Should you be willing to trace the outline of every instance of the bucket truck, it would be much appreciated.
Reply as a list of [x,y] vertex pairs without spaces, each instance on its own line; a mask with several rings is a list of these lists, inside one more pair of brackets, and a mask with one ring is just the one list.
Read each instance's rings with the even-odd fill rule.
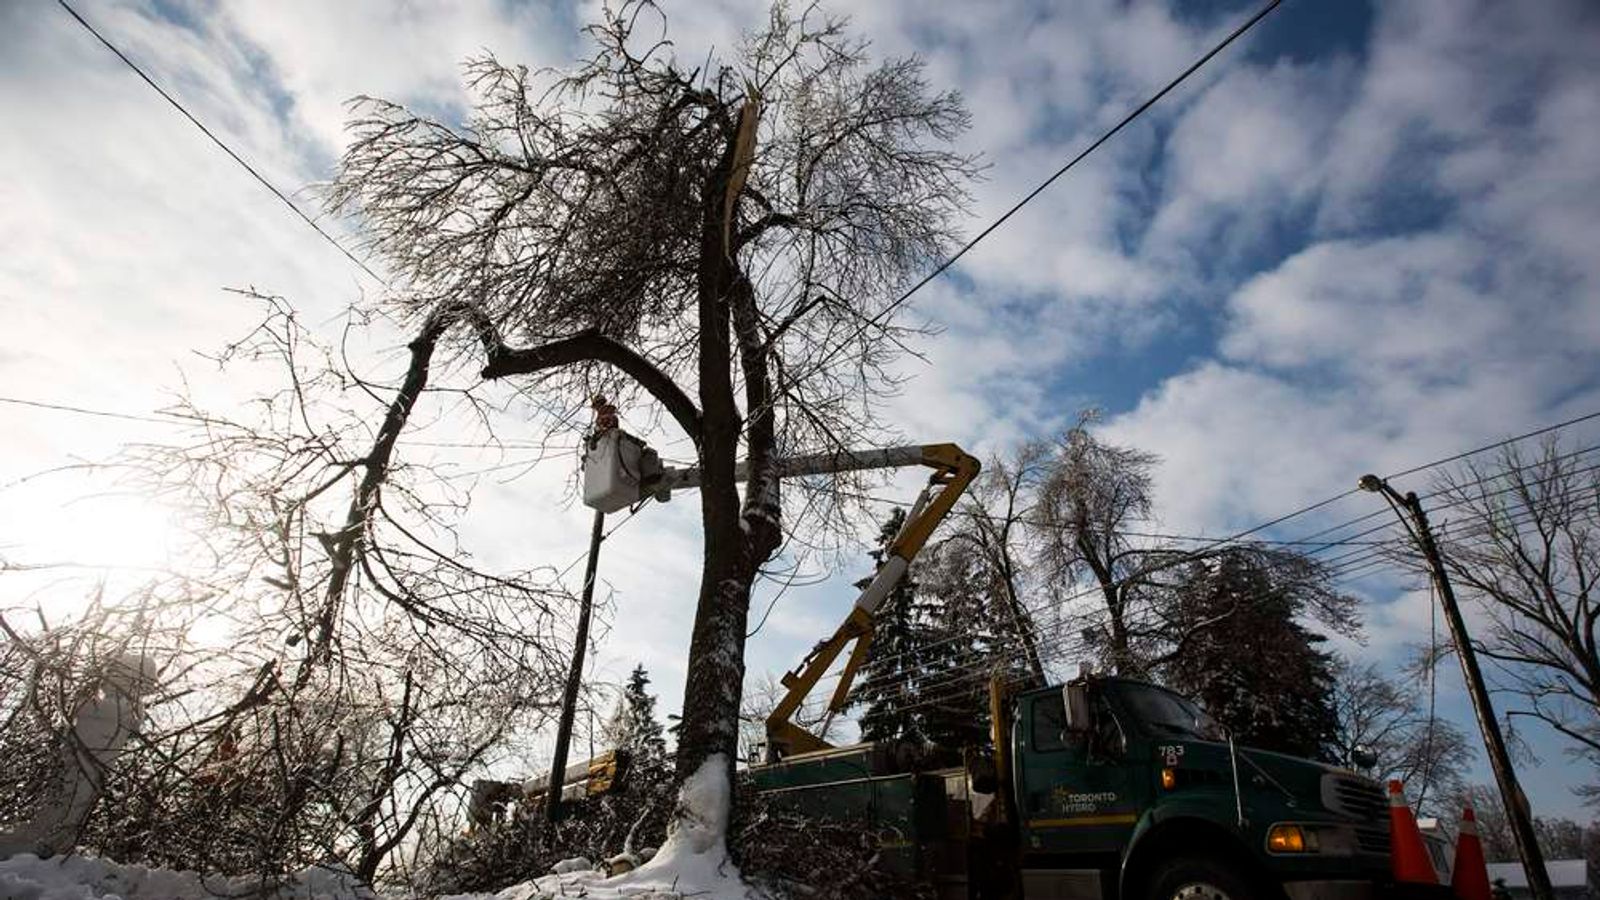
[[[1020,900],[1367,900],[1391,888],[1387,796],[1372,779],[1315,761],[1238,746],[1198,705],[1151,682],[1086,672],[1064,685],[1019,687],[996,676],[990,681],[990,747],[942,748],[881,741],[835,748],[792,720],[823,674],[854,643],[826,712],[839,713],[872,644],[872,617],[980,469],[977,460],[950,443],[810,455],[780,461],[780,474],[794,476],[916,465],[932,467],[933,474],[872,579],[839,627],[781,680],[787,692],[767,720],[767,758],[746,773],[758,789],[794,810],[855,825],[877,836],[879,866],[932,883],[941,898],[1016,898]],[[584,472],[584,500],[599,509],[615,509],[699,484],[696,471],[664,468],[646,445],[614,428],[592,437]]]

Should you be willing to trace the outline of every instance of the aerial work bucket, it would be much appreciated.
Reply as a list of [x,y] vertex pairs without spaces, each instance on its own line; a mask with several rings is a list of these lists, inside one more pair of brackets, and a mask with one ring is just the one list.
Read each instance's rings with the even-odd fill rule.
[[662,474],[662,465],[656,452],[639,439],[623,431],[619,426],[615,407],[608,403],[603,396],[596,396],[592,405],[596,412],[596,428],[586,440],[582,471],[582,499],[586,506],[608,514],[623,509],[649,496],[648,487],[658,481]]

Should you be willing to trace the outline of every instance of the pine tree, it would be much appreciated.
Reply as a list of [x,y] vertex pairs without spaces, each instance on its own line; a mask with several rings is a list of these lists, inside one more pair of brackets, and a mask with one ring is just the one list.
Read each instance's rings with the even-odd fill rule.
[[[851,704],[864,704],[866,708],[859,717],[862,739],[874,741],[892,739],[920,741],[925,739],[914,715],[906,710],[905,687],[915,676],[921,662],[921,645],[927,642],[919,639],[915,598],[916,583],[909,570],[875,613],[873,642],[851,697]],[[888,547],[903,525],[906,517],[903,509],[896,507],[880,529],[879,546],[869,552],[876,566],[881,566]],[[864,589],[872,580],[868,578],[855,583],[858,589]]]
[[[985,627],[971,617],[959,614],[960,599],[970,600],[977,596],[974,591],[929,590],[917,577],[926,563],[915,564],[875,613],[875,638],[849,703],[866,707],[859,718],[863,740],[901,740],[956,747],[983,742],[987,733],[987,708],[982,684],[970,676],[993,654]],[[879,547],[869,553],[880,566],[888,547],[903,526],[906,512],[896,507],[880,530]],[[939,566],[940,579],[948,582],[947,573]],[[871,579],[865,579],[856,585],[863,588]]]
[[1291,554],[1233,551],[1189,566],[1175,586],[1170,614],[1186,636],[1161,667],[1168,686],[1198,699],[1242,744],[1312,758],[1328,758],[1338,724],[1333,706],[1334,658],[1320,646],[1327,639],[1296,621],[1307,604],[1300,568]]
[[969,540],[949,539],[923,555],[923,573],[918,598],[931,640],[926,644],[916,689],[923,730],[932,742],[948,747],[987,746],[990,740],[988,679],[997,674],[1011,683],[1026,683],[1029,676],[1020,648],[1024,646],[1017,629],[1021,624],[999,594],[992,562]]
[[641,783],[654,783],[664,779],[668,773],[666,748],[662,726],[655,716],[656,698],[647,690],[651,680],[644,666],[639,663],[632,672],[615,711],[602,733],[607,744],[616,749],[629,751],[632,758],[633,779]]

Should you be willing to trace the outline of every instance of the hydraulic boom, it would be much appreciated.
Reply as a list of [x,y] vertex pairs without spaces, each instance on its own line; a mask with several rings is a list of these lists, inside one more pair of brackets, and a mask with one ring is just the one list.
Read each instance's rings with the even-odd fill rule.
[[[873,638],[873,614],[906,573],[910,564],[980,470],[979,461],[954,444],[944,443],[821,453],[780,459],[774,464],[781,478],[922,465],[934,470],[885,554],[874,577],[857,599],[849,615],[832,636],[817,645],[796,668],[780,679],[787,692],[766,720],[768,760],[774,761],[793,754],[830,748],[830,744],[796,724],[792,719],[821,678],[847,646],[855,643],[827,707],[828,718],[842,711],[857,671],[865,660]],[[584,463],[584,500],[589,506],[610,512],[654,497],[666,501],[672,491],[700,487],[702,474],[698,468],[663,468],[649,447],[616,427],[613,410],[611,423],[590,439]],[[736,476],[743,481],[748,473],[742,462]]]
[[826,749],[832,745],[796,724],[792,719],[821,678],[847,646],[855,642],[826,710],[829,718],[843,710],[856,673],[866,658],[874,633],[873,614],[904,576],[909,565],[979,471],[980,463],[952,443],[859,452],[849,455],[878,460],[874,463],[851,468],[894,467],[921,464],[935,469],[928,483],[916,500],[901,529],[888,548],[873,579],[860,594],[848,616],[831,637],[816,646],[795,669],[780,679],[787,692],[766,720],[768,762],[794,754]]

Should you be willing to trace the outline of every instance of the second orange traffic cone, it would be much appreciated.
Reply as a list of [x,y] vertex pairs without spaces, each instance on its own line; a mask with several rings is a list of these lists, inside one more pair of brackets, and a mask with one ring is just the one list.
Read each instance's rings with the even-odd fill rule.
[[1458,837],[1452,875],[1452,888],[1457,900],[1491,900],[1491,890],[1487,872],[1486,860],[1477,830],[1474,811],[1469,805],[1464,809]]
[[1392,872],[1396,881],[1402,882],[1438,885],[1438,879],[1425,847],[1413,813],[1405,798],[1401,781],[1391,779],[1388,783],[1392,862]]

